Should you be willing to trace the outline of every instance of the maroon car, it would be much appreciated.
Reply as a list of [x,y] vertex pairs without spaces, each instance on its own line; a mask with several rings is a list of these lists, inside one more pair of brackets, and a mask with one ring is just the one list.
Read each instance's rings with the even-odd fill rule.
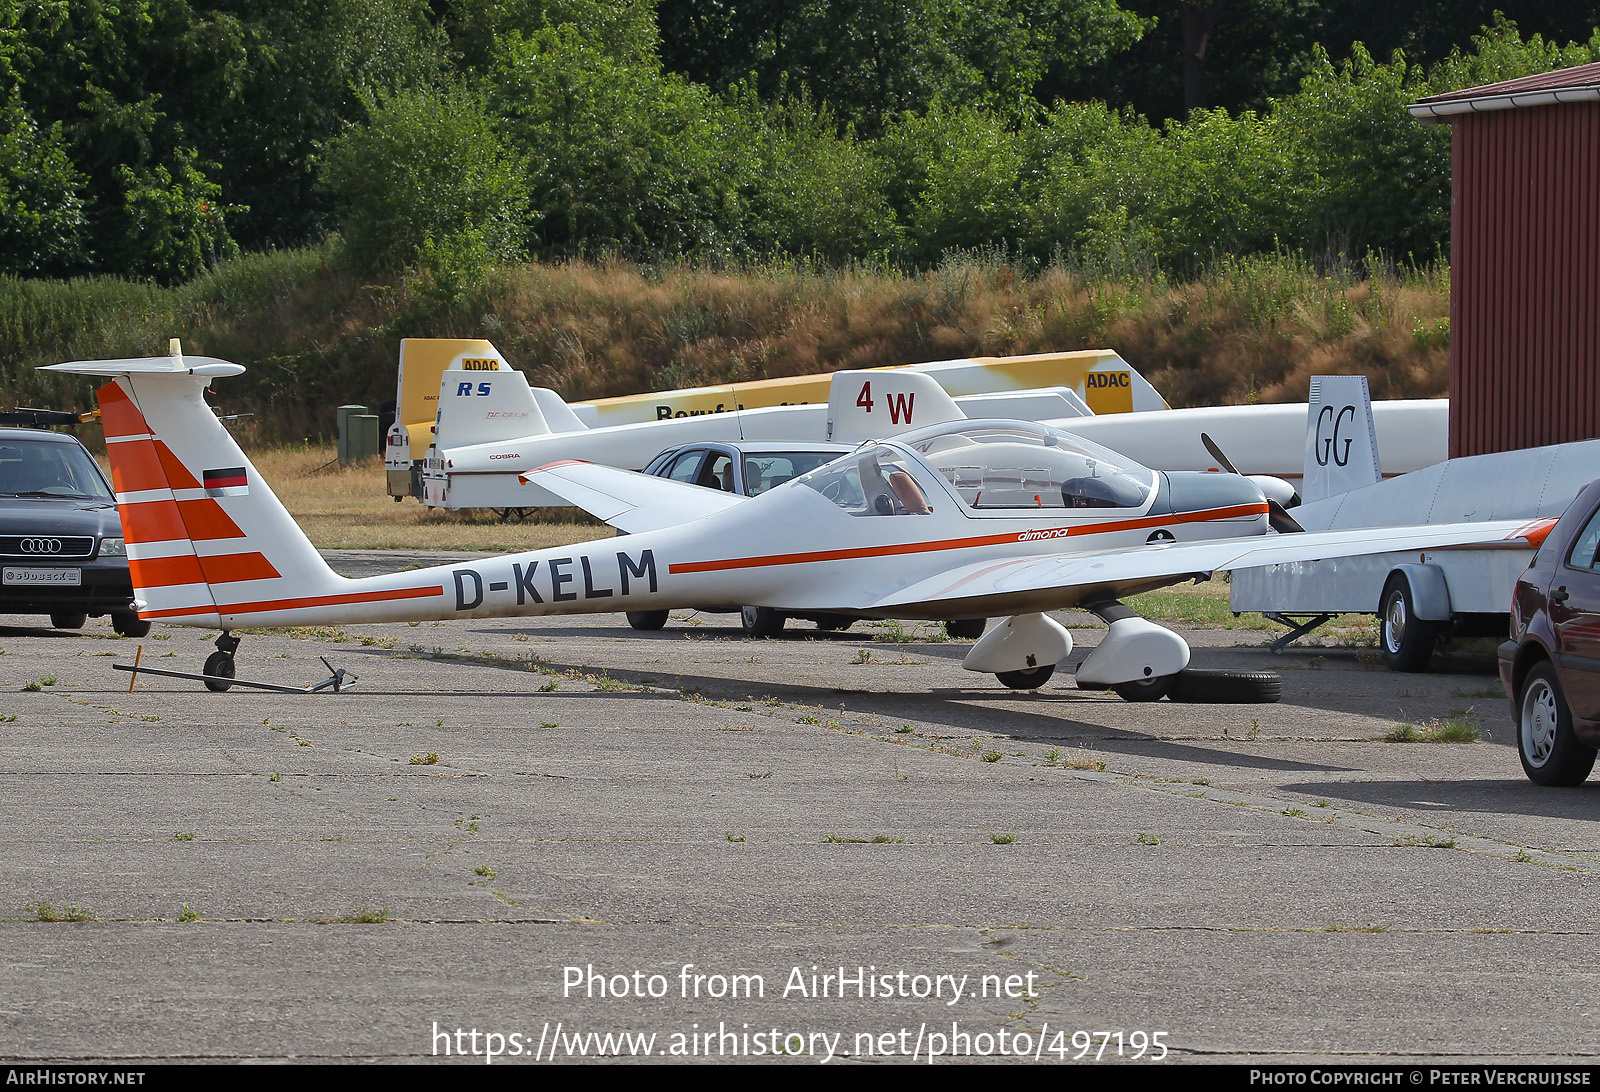
[[1539,785],[1578,785],[1588,777],[1600,746],[1600,555],[1600,484],[1597,480],[1582,491],[1538,547],[1534,560],[1516,583],[1511,612],[1511,639],[1499,647],[1499,674],[1512,700],[1512,719],[1517,728],[1520,757],[1527,776]]

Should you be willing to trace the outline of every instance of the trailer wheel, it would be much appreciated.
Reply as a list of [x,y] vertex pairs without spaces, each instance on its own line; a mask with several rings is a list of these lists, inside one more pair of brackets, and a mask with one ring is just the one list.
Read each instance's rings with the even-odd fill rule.
[[741,626],[748,636],[756,638],[775,638],[783,629],[787,618],[784,614],[771,608],[746,606],[741,608]]
[[1391,670],[1412,673],[1425,671],[1432,656],[1439,632],[1438,623],[1417,618],[1409,582],[1403,574],[1395,573],[1386,584],[1379,605],[1380,646],[1386,664]]
[[1275,672],[1186,669],[1171,677],[1169,696],[1172,701],[1202,704],[1255,704],[1276,703],[1282,699],[1282,678]]

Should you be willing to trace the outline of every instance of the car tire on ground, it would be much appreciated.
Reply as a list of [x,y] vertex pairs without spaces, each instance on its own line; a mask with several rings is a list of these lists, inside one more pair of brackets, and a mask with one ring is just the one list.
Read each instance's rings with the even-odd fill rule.
[[947,635],[953,639],[976,639],[982,636],[987,626],[988,618],[979,618],[975,619],[963,619],[947,621],[945,627]]
[[831,632],[841,632],[849,629],[856,620],[853,616],[838,614],[826,614],[817,616],[815,623],[819,630]]
[[83,613],[52,613],[50,617],[51,625],[58,629],[80,629],[86,624],[87,615]]
[[1386,664],[1391,670],[1412,673],[1424,672],[1433,654],[1439,631],[1438,623],[1417,618],[1409,582],[1404,575],[1397,573],[1390,577],[1380,599],[1379,610],[1380,648]]
[[638,631],[656,631],[662,629],[668,620],[669,616],[669,610],[655,610],[653,611],[629,611],[625,612],[626,619],[631,628]]
[[1051,664],[1037,668],[997,673],[996,678],[1004,685],[1012,689],[1027,690],[1040,688],[1050,679],[1055,670],[1055,665]]
[[1587,778],[1596,760],[1596,749],[1585,746],[1577,737],[1572,726],[1571,714],[1553,665],[1546,661],[1532,668],[1523,681],[1517,705],[1517,719],[1519,755],[1526,775],[1534,783],[1545,786],[1568,786],[1580,784]]
[[235,678],[235,664],[233,656],[220,650],[211,654],[204,664],[203,673],[211,677],[204,680],[204,685],[210,690],[216,692],[224,692],[230,689],[232,684],[229,680]]
[[1282,696],[1282,680],[1276,672],[1262,671],[1237,671],[1186,669],[1170,677],[1169,697],[1176,702],[1211,704],[1254,704],[1279,702]]
[[741,609],[741,624],[744,631],[748,636],[758,638],[768,638],[777,636],[783,629],[787,619],[784,614],[771,608],[746,606]]
[[136,613],[129,611],[112,611],[111,620],[114,632],[121,636],[139,638],[149,635],[151,627],[151,622],[140,619]]

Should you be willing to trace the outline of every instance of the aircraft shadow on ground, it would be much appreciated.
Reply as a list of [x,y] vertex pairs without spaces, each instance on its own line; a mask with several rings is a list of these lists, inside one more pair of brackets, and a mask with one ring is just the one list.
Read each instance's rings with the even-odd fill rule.
[[[754,702],[775,699],[824,711],[848,705],[846,712],[876,714],[886,719],[917,720],[963,735],[974,730],[988,731],[1023,742],[1093,744],[1093,751],[1237,768],[1334,773],[1354,772],[1348,767],[1237,753],[1188,742],[1177,742],[1072,717],[1074,704],[1083,709],[1084,695],[1068,688],[1026,694],[1018,691],[942,688],[910,694],[895,694],[784,682],[748,682],[720,677],[659,670],[638,670],[559,662],[540,656],[540,667],[558,674],[603,675],[633,685],[668,687],[675,691],[721,701]],[[461,658],[464,663],[530,675],[524,662]],[[391,657],[393,650],[366,647],[343,650],[364,656]],[[1018,700],[1050,708],[1051,712],[1019,710],[1014,705]],[[601,692],[616,697],[641,697],[640,692]],[[1009,702],[1005,709],[985,709],[984,703]],[[973,711],[979,712],[984,723],[974,723]],[[680,700],[674,695],[663,695],[664,700]],[[391,693],[367,689],[365,693]]]

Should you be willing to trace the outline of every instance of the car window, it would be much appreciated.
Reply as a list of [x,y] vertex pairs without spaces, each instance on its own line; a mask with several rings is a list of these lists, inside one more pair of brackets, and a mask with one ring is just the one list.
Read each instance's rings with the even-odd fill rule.
[[0,444],[0,495],[111,499],[103,478],[87,452],[77,443],[22,440]]
[[723,452],[714,451],[708,454],[705,467],[697,478],[697,484],[727,492],[734,492],[733,463],[731,456]]
[[751,496],[756,496],[838,458],[840,453],[834,452],[786,452],[777,454],[757,455],[746,455],[744,462],[744,475],[746,492]]
[[690,484],[695,483],[701,463],[705,457],[705,451],[692,451],[681,455],[673,465],[668,477],[674,480]]
[[931,514],[933,509],[926,492],[916,481],[904,456],[893,449],[872,444],[864,451],[827,465],[799,479],[801,483],[815,490],[851,515],[863,516]]
[[1591,516],[1576,538],[1568,557],[1568,565],[1575,568],[1597,569],[1596,561],[1597,550],[1600,550],[1600,510]]

